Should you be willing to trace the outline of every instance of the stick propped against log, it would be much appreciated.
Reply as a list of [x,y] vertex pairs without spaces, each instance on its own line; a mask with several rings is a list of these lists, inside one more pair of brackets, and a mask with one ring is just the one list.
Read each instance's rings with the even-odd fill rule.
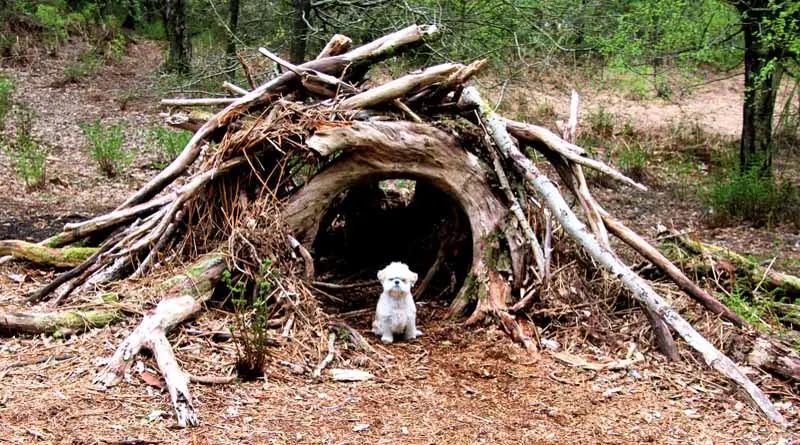
[[537,191],[547,207],[574,241],[578,243],[592,258],[619,278],[635,298],[660,317],[705,359],[706,363],[742,387],[769,419],[780,424],[786,424],[785,420],[768,398],[742,371],[736,364],[718,350],[701,335],[640,277],[628,267],[612,252],[601,245],[572,211],[553,183],[535,167],[533,163],[521,153],[507,131],[506,122],[497,116],[483,100],[475,88],[467,87],[462,94],[462,99],[466,104],[476,107],[480,118],[502,154],[510,160],[515,168]]

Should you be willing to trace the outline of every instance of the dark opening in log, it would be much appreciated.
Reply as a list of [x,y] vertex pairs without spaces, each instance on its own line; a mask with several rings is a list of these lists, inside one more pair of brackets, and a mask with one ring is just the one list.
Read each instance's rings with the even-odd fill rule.
[[342,311],[372,306],[380,293],[380,285],[375,278],[377,270],[393,261],[402,261],[420,276],[413,291],[417,300],[443,299],[452,300],[463,284],[470,269],[472,256],[472,237],[467,215],[453,198],[426,181],[403,178],[360,183],[337,196],[323,218],[313,248],[318,280],[339,285],[323,289],[328,293],[342,300],[336,306]]
[[[506,207],[494,192],[487,175],[489,169],[474,155],[463,149],[460,142],[449,134],[430,125],[401,122],[353,122],[347,125],[317,131],[307,142],[308,147],[323,155],[340,152],[336,160],[314,176],[306,185],[291,197],[285,211],[285,220],[299,241],[306,246],[313,246],[322,227],[323,217],[342,193],[355,187],[395,178],[408,178],[445,196],[461,210],[464,221],[458,223],[460,227],[469,227],[471,250],[467,252],[458,252],[457,256],[470,263],[469,274],[475,280],[470,280],[484,287],[486,279],[488,246],[493,239],[505,237],[509,246],[510,263],[513,274],[512,286],[517,286],[521,281],[524,252],[519,248],[522,238],[514,228],[506,224],[508,213]],[[451,314],[463,314],[473,303],[478,292],[462,284],[451,304]],[[448,217],[447,229],[454,234],[453,217]],[[374,264],[372,269],[375,274],[384,264]],[[378,236],[385,236],[386,230],[378,228]],[[497,301],[504,299],[506,295],[497,295]],[[417,271],[421,278],[427,271]]]

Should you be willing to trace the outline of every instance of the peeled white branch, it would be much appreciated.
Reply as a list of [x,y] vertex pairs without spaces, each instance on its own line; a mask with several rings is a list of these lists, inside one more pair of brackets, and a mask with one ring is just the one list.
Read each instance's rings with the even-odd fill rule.
[[705,359],[706,363],[741,386],[770,420],[785,425],[786,421],[767,397],[742,371],[732,360],[723,354],[702,336],[639,276],[627,266],[612,252],[601,245],[572,211],[554,184],[536,168],[534,164],[519,151],[506,129],[507,121],[497,116],[483,100],[475,88],[469,87],[464,90],[462,98],[467,105],[477,106],[480,118],[503,155],[510,158],[521,175],[532,184],[554,216],[574,241],[581,245],[592,258],[619,278],[636,299],[662,318],[676,332]]
[[214,253],[202,257],[186,270],[185,274],[173,278],[167,282],[170,286],[169,292],[178,295],[165,298],[143,318],[141,323],[120,345],[103,370],[95,377],[94,382],[104,387],[114,386],[121,381],[135,358],[143,348],[151,350],[163,375],[180,427],[195,426],[198,422],[191,395],[188,388],[189,376],[179,366],[166,336],[169,331],[201,310],[203,303],[211,297],[216,281],[221,277],[226,265],[222,254]]
[[228,81],[224,81],[226,82],[223,82],[223,88],[235,94],[241,95],[245,95],[249,93],[249,91],[232,83]]
[[393,101],[395,99],[404,97],[407,94],[417,89],[439,82],[444,82],[465,66],[458,64],[447,63],[428,68],[421,72],[407,75],[370,89],[342,101],[338,108],[346,110],[368,108],[380,104]]
[[533,144],[535,149],[538,143],[544,144],[550,149],[558,153],[574,163],[596,170],[628,184],[640,190],[646,191],[647,187],[629,178],[615,169],[601,162],[582,155],[584,150],[565,141],[549,130],[535,125],[527,124],[511,120],[498,117],[504,124],[508,132],[516,138]]

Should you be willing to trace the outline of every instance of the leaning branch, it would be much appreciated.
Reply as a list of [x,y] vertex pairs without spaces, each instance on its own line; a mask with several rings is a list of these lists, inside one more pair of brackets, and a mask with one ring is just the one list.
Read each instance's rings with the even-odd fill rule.
[[[146,201],[160,192],[168,185],[187,170],[200,154],[202,142],[216,129],[226,125],[231,121],[255,106],[269,103],[274,96],[286,93],[296,87],[299,76],[292,72],[288,72],[260,86],[227,106],[206,122],[194,135],[177,158],[135,193],[130,196],[118,209],[129,207]],[[420,42],[438,33],[437,26],[422,26],[414,25],[383,37],[341,55],[314,60],[303,64],[298,67],[315,70],[333,76],[338,76],[354,65],[369,63],[394,55],[400,48]],[[348,72],[354,72],[351,68]]]
[[462,97],[466,104],[477,107],[480,118],[503,155],[511,160],[518,171],[535,189],[541,196],[547,206],[573,240],[580,244],[587,253],[598,263],[609,270],[622,281],[635,298],[659,316],[705,359],[706,363],[742,387],[769,419],[780,424],[786,424],[785,420],[765,394],[746,376],[738,366],[703,337],[640,277],[621,261],[609,249],[602,247],[572,211],[554,184],[536,168],[534,164],[520,152],[508,133],[505,120],[497,116],[483,100],[475,88],[469,87],[464,90]]

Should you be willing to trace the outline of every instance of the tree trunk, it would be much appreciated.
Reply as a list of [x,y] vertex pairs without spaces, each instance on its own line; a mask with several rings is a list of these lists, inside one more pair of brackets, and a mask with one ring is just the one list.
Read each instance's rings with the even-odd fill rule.
[[297,64],[304,62],[307,45],[308,31],[308,27],[307,23],[310,19],[309,15],[311,8],[311,4],[310,0],[293,0],[294,8],[292,26],[292,37],[290,49],[290,61]]
[[168,70],[183,73],[188,73],[191,69],[191,60],[192,54],[191,41],[187,25],[186,0],[167,0],[165,7],[165,20],[169,41],[169,52],[166,66]]
[[772,171],[772,124],[776,98],[781,76],[781,68],[777,56],[766,49],[759,32],[760,20],[761,15],[750,11],[742,24],[745,42],[744,55],[745,77],[745,88],[743,110],[743,124],[740,149],[740,166],[743,173],[755,168],[763,175],[770,175]]
[[[229,17],[228,34],[227,36],[228,40],[226,48],[226,56],[228,60],[228,63],[232,65],[236,63],[236,42],[237,36],[236,36],[238,25],[240,6],[240,0],[229,0]],[[231,70],[229,74],[232,80],[235,76],[236,70]]]

